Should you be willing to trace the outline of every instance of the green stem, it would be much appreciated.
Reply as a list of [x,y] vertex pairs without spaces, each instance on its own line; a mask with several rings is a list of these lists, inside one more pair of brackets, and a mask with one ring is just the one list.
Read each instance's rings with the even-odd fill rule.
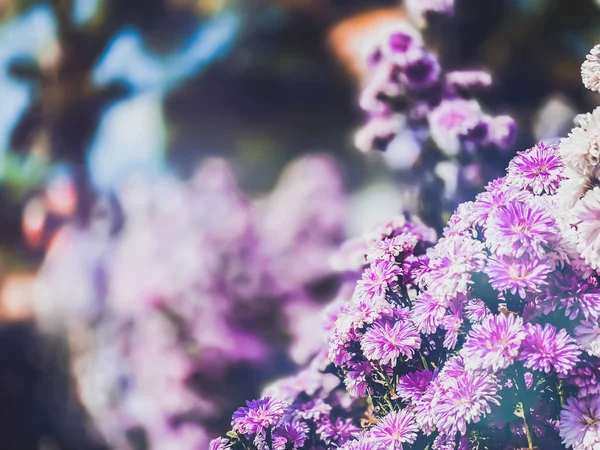
[[557,383],[557,389],[559,396],[559,402],[561,407],[563,407],[565,402],[564,399],[563,385],[562,380],[559,380]]
[[419,350],[418,354],[419,353],[420,358],[425,370],[429,370],[429,368],[426,360],[422,353]]
[[522,418],[523,418],[526,435],[527,439],[528,446],[531,450],[532,449],[534,448],[533,439],[529,423],[529,412],[526,408],[523,402],[519,402],[519,404],[522,410],[523,414]]

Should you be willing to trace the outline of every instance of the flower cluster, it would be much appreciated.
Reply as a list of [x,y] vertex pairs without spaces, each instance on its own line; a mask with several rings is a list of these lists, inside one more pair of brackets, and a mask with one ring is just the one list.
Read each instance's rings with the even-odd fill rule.
[[[294,356],[313,352],[313,348],[304,348],[312,331],[288,325],[321,306],[328,298],[331,282],[338,276],[329,268],[328,258],[343,238],[345,199],[340,174],[330,159],[311,155],[295,162],[284,175],[275,190],[267,197],[253,203],[241,194],[227,165],[219,160],[208,160],[188,183],[164,177],[152,182],[133,178],[116,196],[116,206],[99,202],[89,227],[70,226],[60,232],[39,275],[36,303],[39,321],[46,326],[57,325],[67,330],[74,354],[73,369],[81,397],[108,443],[123,449],[127,430],[143,430],[152,448],[207,448],[209,439],[226,428],[231,409],[245,398],[256,396],[265,380],[290,368]],[[273,405],[252,405],[248,408],[259,411],[250,419],[237,421],[260,429],[271,421]]]
[[354,398],[368,398],[378,422],[344,447],[350,449],[408,448],[519,448],[524,447],[593,449],[600,446],[599,390],[597,386],[600,354],[600,277],[578,252],[574,236],[582,224],[567,233],[562,210],[562,191],[569,188],[569,159],[558,146],[541,143],[517,155],[511,162],[506,176],[493,182],[474,201],[462,204],[451,218],[438,243],[423,254],[398,251],[391,260],[385,252],[376,253],[357,284],[355,297],[336,319],[329,345],[329,357]]
[[515,121],[508,115],[493,116],[485,112],[475,98],[475,94],[490,87],[493,81],[488,73],[480,70],[444,71],[439,59],[424,46],[421,34],[407,24],[405,27],[386,32],[370,54],[367,65],[369,69],[366,83],[360,95],[359,106],[367,113],[367,122],[355,135],[355,146],[365,153],[380,149],[384,161],[392,169],[404,175],[402,182],[411,186],[415,196],[411,211],[418,215],[429,225],[441,231],[447,217],[461,202],[471,199],[489,180],[499,176],[509,157],[508,151],[516,141],[517,131]]
[[[481,71],[461,71],[445,72],[436,56],[424,47],[419,33],[408,27],[390,33],[386,33],[381,42],[373,51],[369,59],[371,74],[360,96],[360,106],[368,115],[367,124],[356,134],[356,144],[359,149],[366,152],[373,149],[382,150],[396,146],[394,142],[403,142],[410,138],[422,148],[430,137],[444,155],[452,157],[463,151],[472,151],[479,147],[494,146],[504,149],[511,147],[516,137],[516,124],[509,116],[492,117],[483,112],[478,102],[470,98],[471,93],[491,86],[491,75]],[[405,156],[407,166],[412,165],[419,155],[421,151]]]
[[296,375],[279,380],[267,387],[261,399],[248,402],[246,407],[240,408],[234,412],[231,423],[232,429],[226,436],[211,441],[210,450],[241,449],[251,448],[281,450],[287,449],[294,450],[302,448],[337,448],[357,438],[362,430],[358,418],[365,413],[364,403],[351,400],[337,376],[326,371],[328,363],[325,353],[320,352],[307,367]]

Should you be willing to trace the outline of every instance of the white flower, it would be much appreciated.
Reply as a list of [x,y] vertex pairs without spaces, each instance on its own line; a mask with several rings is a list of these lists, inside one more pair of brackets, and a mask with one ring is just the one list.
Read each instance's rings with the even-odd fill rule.
[[581,72],[583,83],[587,89],[595,91],[600,91],[600,45],[597,45],[592,48],[581,68]]
[[585,262],[589,264],[594,269],[600,268],[600,187],[596,187],[587,193],[580,202],[575,205],[573,212],[574,217],[576,221],[578,237],[577,248]]
[[591,113],[588,113],[579,119],[579,127],[574,128],[567,138],[563,138],[560,142],[559,150],[566,167],[573,169],[581,176],[589,177],[594,174],[600,162],[600,106]]

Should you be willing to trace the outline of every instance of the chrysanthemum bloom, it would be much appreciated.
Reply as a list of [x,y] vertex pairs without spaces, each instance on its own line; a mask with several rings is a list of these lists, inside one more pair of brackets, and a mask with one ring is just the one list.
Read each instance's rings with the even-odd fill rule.
[[229,450],[231,447],[227,439],[219,437],[211,441],[209,445],[209,450]]
[[473,326],[461,351],[465,366],[468,370],[489,369],[495,372],[510,366],[518,355],[521,344],[526,335],[523,325],[522,318],[511,314],[499,314],[487,317],[482,323]]
[[487,243],[491,250],[498,255],[505,255],[519,258],[526,253],[539,258],[544,256],[550,244],[558,232],[554,219],[540,206],[533,204],[521,202],[511,202],[499,210],[495,217],[488,222],[485,234]]
[[415,90],[423,89],[431,86],[438,81],[441,72],[441,68],[436,58],[432,55],[423,51],[416,51],[408,53],[407,58],[406,65],[403,67],[402,76],[405,83],[408,88]]
[[564,169],[564,165],[558,151],[558,146],[554,145],[547,145],[541,142],[527,151],[519,152],[516,157],[512,159],[508,167],[508,179],[509,183],[522,189],[527,189],[537,195],[548,194],[552,195],[556,193],[560,183],[564,178],[562,174]]
[[490,259],[484,272],[490,277],[491,284],[493,288],[499,291],[508,291],[513,295],[518,294],[522,299],[526,298],[527,291],[538,292],[541,287],[545,285],[547,276],[550,271],[550,267],[546,261],[527,257],[529,256],[525,255],[520,258],[514,258],[507,256],[502,256]]
[[427,387],[436,374],[434,372],[427,370],[423,370],[407,374],[401,377],[398,382],[396,391],[399,397],[406,401],[415,400],[419,400],[425,391]]
[[487,220],[496,216],[498,212],[509,203],[514,202],[525,202],[529,200],[530,194],[508,183],[505,177],[491,183],[486,187],[486,191],[477,195],[476,200],[471,208],[471,215],[473,222],[477,225],[482,226],[487,225]]
[[475,323],[480,322],[488,316],[491,312],[483,301],[478,299],[474,299],[467,302],[465,308],[465,312],[467,319],[471,322]]
[[582,399],[572,397],[568,399],[560,414],[559,432],[563,442],[568,447],[577,450],[597,450],[600,446],[600,396],[596,395]]
[[574,128],[567,138],[563,138],[560,142],[559,151],[563,159],[565,166],[575,170],[581,177],[588,177],[593,175],[600,162],[600,108],[595,108],[592,113],[587,113],[579,119],[579,127]]
[[586,319],[596,319],[600,318],[600,287],[593,279],[585,280],[581,275],[576,273],[573,269],[567,268],[553,273],[548,277],[548,285],[540,295],[540,299],[546,313],[556,310],[564,310],[565,314],[571,319],[575,319],[579,315]]
[[258,434],[263,435],[267,429],[276,425],[282,417],[286,410],[287,406],[284,402],[267,397],[260,399],[246,402],[247,407],[241,407],[236,410],[232,417],[232,427],[234,431],[244,435],[254,435]]
[[349,393],[354,397],[361,398],[366,396],[368,386],[366,377],[370,375],[372,371],[370,363],[366,362],[361,362],[359,363],[349,363],[350,370],[346,375],[344,382]]
[[557,332],[556,328],[550,324],[543,326],[536,324],[527,324],[526,329],[527,335],[523,341],[521,353],[519,359],[524,362],[524,366],[536,370],[542,371],[548,373],[552,371],[565,374],[574,367],[579,360],[579,356],[581,353],[572,337],[567,334],[566,330],[562,329]]
[[600,187],[597,186],[587,193],[575,207],[572,213],[574,217],[574,221],[577,225],[578,242],[577,248],[586,262],[595,270],[600,269]]
[[412,315],[413,321],[418,330],[423,333],[428,334],[434,333],[440,325],[446,313],[446,307],[439,297],[434,297],[426,291],[416,299],[412,311]]
[[579,397],[584,397],[596,394],[600,394],[600,365],[597,358],[590,358],[590,361],[582,361],[566,375],[559,374],[559,377],[568,385],[574,386],[578,389]]
[[368,268],[363,272],[362,278],[357,285],[357,291],[360,295],[364,295],[368,298],[384,298],[387,289],[394,286],[397,280],[398,275],[401,273],[400,267],[396,264],[385,260],[377,260]]
[[417,436],[419,429],[414,416],[405,409],[398,411],[392,411],[381,420],[372,430],[373,441],[382,448],[394,450],[402,450],[402,443],[413,443]]
[[438,401],[434,408],[433,413],[438,427],[443,434],[453,436],[459,431],[463,436],[466,432],[467,424],[477,422],[491,410],[491,403],[499,405],[499,386],[495,377],[484,372],[465,372],[459,377],[444,377],[444,384],[446,389],[443,395],[439,397]]
[[368,360],[377,361],[383,365],[390,364],[395,365],[400,355],[411,358],[415,349],[419,348],[420,344],[420,335],[412,323],[408,321],[399,321],[392,324],[387,322],[381,323],[375,323],[364,335],[361,340],[361,345],[364,355]]
[[428,119],[430,128],[431,135],[438,147],[446,154],[452,156],[458,154],[461,148],[461,143],[460,138],[469,128],[482,119],[482,114],[480,106],[476,101],[472,101],[461,99],[452,99],[450,100],[445,100],[435,109],[428,115]]
[[385,315],[391,315],[393,310],[390,304],[382,298],[378,297],[370,300],[362,298],[352,302],[346,310],[342,312],[336,321],[336,331],[341,339],[344,341],[348,339],[350,334],[368,324],[372,323],[377,319]]
[[598,357],[600,357],[600,326],[597,320],[593,321],[584,321],[578,324],[574,329],[575,337],[581,348],[591,355]]
[[482,243],[464,236],[456,236],[443,237],[436,247],[437,257],[432,261],[430,270],[424,278],[431,294],[440,298],[446,303],[460,294],[466,293],[471,280],[471,273],[479,271],[485,266],[486,254]]
[[284,450],[290,447],[290,443],[292,449],[296,449],[302,447],[307,439],[309,430],[307,425],[303,423],[286,423],[276,429],[273,433],[274,442],[277,438],[280,442],[280,446],[281,450]]
[[595,91],[600,91],[600,45],[597,45],[592,48],[589,54],[587,55],[586,60],[581,67],[581,72],[583,83],[587,89]]
[[334,420],[326,419],[317,430],[317,432],[322,440],[328,443],[335,443],[338,445],[342,445],[349,440],[357,437],[360,433],[360,428],[354,425],[352,419],[343,419],[339,417]]
[[517,138],[517,125],[514,119],[507,115],[500,115],[502,116],[492,117],[489,123],[490,131],[489,141],[502,150],[508,150],[513,147]]

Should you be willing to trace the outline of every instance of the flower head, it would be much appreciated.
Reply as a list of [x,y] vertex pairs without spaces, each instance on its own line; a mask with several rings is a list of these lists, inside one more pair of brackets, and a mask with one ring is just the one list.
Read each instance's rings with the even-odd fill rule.
[[444,382],[445,391],[439,398],[434,408],[435,422],[442,433],[451,436],[459,432],[464,436],[467,424],[478,421],[491,411],[491,403],[499,405],[498,397],[499,385],[495,377],[484,372],[471,373],[466,371],[459,377],[445,377]]
[[371,299],[374,298],[384,298],[387,290],[388,289],[396,284],[397,277],[401,272],[400,267],[396,264],[392,262],[384,260],[376,260],[371,266],[364,271],[362,277],[357,286],[357,292]]
[[600,396],[596,395],[581,399],[572,397],[568,399],[560,414],[559,432],[563,442],[567,447],[571,447],[578,450],[595,450],[600,448]]
[[473,326],[461,351],[467,370],[488,369],[495,372],[511,365],[519,353],[520,346],[526,335],[521,318],[511,314],[500,314],[493,316],[489,316],[482,322]]
[[317,431],[322,440],[328,443],[337,443],[337,445],[342,445],[351,439],[358,437],[360,433],[360,428],[359,428],[353,424],[352,419],[343,419],[339,417],[334,420],[327,418],[323,420]]
[[527,189],[537,195],[546,194],[555,194],[563,178],[564,165],[560,156],[556,145],[545,145],[542,141],[530,149],[519,153],[516,157],[512,159],[508,167],[508,179],[510,183],[522,189]]
[[276,425],[283,416],[287,407],[284,402],[267,397],[258,400],[246,401],[247,406],[238,408],[234,413],[232,417],[232,427],[234,431],[244,435],[255,435],[257,434],[264,435],[267,429]]
[[514,295],[518,294],[522,299],[526,298],[527,291],[538,292],[546,283],[546,278],[551,269],[545,260],[539,260],[525,256],[521,258],[515,258],[507,256],[496,257],[489,260],[485,271],[490,278],[492,287],[499,291],[508,291]]
[[581,69],[582,81],[586,88],[595,91],[600,91],[600,45],[595,45],[587,56],[586,61],[582,64]]
[[398,382],[396,392],[404,401],[419,400],[434,377],[437,373],[427,370],[423,370],[410,373],[401,377]]
[[419,428],[413,415],[405,409],[400,411],[393,411],[381,419],[381,420],[372,430],[373,441],[383,448],[395,450],[402,450],[402,443],[413,443],[416,439]]
[[419,348],[421,342],[419,333],[411,322],[407,321],[398,321],[393,324],[386,322],[380,323],[376,323],[370,328],[366,332],[361,341],[361,345],[364,355],[368,360],[377,361],[381,364],[390,364],[395,365],[400,355],[408,357],[412,357],[414,350]]
[[579,359],[580,352],[574,340],[567,333],[564,329],[557,332],[556,328],[549,324],[542,326],[538,324],[527,324],[526,331],[527,335],[523,342],[523,347],[519,359],[524,361],[524,366],[535,370],[542,371],[548,373],[552,371],[565,374],[576,365]]
[[542,207],[523,202],[510,202],[499,210],[495,217],[489,220],[485,235],[488,245],[492,251],[499,255],[507,255],[518,259],[525,254],[534,255],[540,258],[544,256],[551,243],[558,232],[554,219]]

